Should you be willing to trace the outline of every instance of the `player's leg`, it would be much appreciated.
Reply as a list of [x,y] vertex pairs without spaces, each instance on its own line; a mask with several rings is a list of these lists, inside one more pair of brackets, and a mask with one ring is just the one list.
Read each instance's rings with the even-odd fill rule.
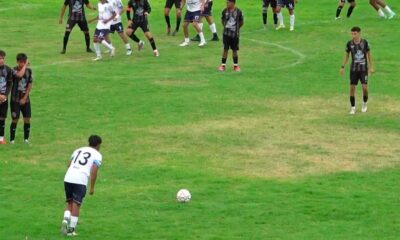
[[133,23],[132,25],[128,27],[126,35],[132,39],[132,40],[138,44],[138,50],[139,50],[143,49],[144,45],[144,42],[139,39],[135,34],[136,31],[139,26],[137,23]]
[[268,0],[263,0],[263,6],[262,17],[264,28],[266,28],[267,24],[267,17],[268,7],[269,3]]
[[382,9],[386,10],[386,12],[387,12],[389,16],[388,15],[388,19],[391,19],[396,15],[392,10],[386,3],[384,0],[375,0],[375,1],[378,5],[382,7]]
[[181,16],[182,14],[181,3],[179,0],[179,3],[175,3],[176,9],[176,26],[175,30],[172,34],[174,37],[179,31],[179,30],[181,22],[182,17]]
[[8,105],[8,100],[4,101],[5,102],[0,103],[0,144],[6,144],[6,141],[4,137],[5,129],[5,121],[7,117]]
[[64,210],[64,216],[62,222],[61,229],[61,233],[65,235],[67,235],[68,231],[68,228],[70,223],[71,217],[73,193],[72,188],[70,183],[64,182],[64,187],[66,199],[66,207]]
[[218,70],[221,71],[225,71],[226,69],[226,65],[228,53],[229,47],[227,40],[227,38],[224,34],[223,37],[223,39],[224,47],[222,55],[221,64]]
[[95,31],[93,39],[94,49],[95,49],[96,57],[96,58],[92,60],[96,61],[101,60],[102,58],[101,54],[100,41],[99,37],[100,33],[101,33],[99,29],[96,28]]
[[198,34],[200,38],[200,42],[198,46],[201,47],[203,47],[206,43],[204,35],[202,30],[199,24],[201,19],[201,12],[199,11],[195,12],[194,11],[193,25]]
[[[101,44],[107,47],[110,51],[110,56],[113,57],[115,56],[115,48],[113,47],[109,37],[108,37],[110,29],[101,29],[100,31],[100,35],[98,37],[100,41]],[[108,39],[108,42],[107,40]]]
[[93,52],[90,48],[90,35],[87,21],[85,19],[84,21],[80,21],[78,22],[78,26],[79,26],[84,35],[86,47],[86,51],[90,53]]
[[[166,5],[164,9],[164,16],[167,26],[167,35],[170,35],[171,33],[171,27],[170,18],[169,14],[170,16],[171,7],[169,7]],[[168,0],[167,0],[166,4],[168,4]]]
[[80,207],[86,194],[86,186],[84,185],[76,184],[72,184],[73,192],[73,199],[71,209],[71,218],[68,230],[68,236],[72,236],[76,235],[75,230],[79,219],[80,211]]
[[239,38],[237,37],[233,38],[232,38],[231,42],[232,56],[234,65],[233,69],[235,70],[233,71],[239,72],[241,71],[240,67],[238,62],[239,62],[238,56],[239,46]]
[[360,78],[361,76],[361,81],[363,93],[363,97],[362,112],[367,112],[368,94],[368,72],[362,72]]
[[274,27],[276,28],[278,24],[278,19],[276,11],[277,5],[277,4],[276,0],[271,0],[271,4],[270,4],[273,14]]
[[355,114],[356,110],[355,103],[355,97],[356,87],[358,83],[359,77],[357,72],[351,71],[350,74],[350,101],[351,107],[350,114]]
[[24,141],[25,143],[29,143],[29,141],[31,125],[30,118],[31,120],[31,104],[32,103],[28,102],[21,106],[21,110],[24,121]]
[[336,20],[340,18],[340,15],[343,8],[345,4],[345,0],[339,0],[339,2],[336,12],[335,20],[336,18]]
[[19,102],[13,101],[11,101],[10,105],[12,118],[12,122],[10,126],[10,143],[13,144],[15,143],[15,139],[17,124],[19,119],[20,113],[20,106]]
[[350,5],[347,12],[347,17],[348,19],[351,15],[353,11],[353,10],[356,6],[356,1],[354,0],[349,0],[347,1],[351,4]]
[[219,41],[219,37],[218,37],[216,25],[214,19],[212,15],[210,15],[206,17],[207,22],[208,22],[211,33],[212,31],[213,36],[211,40],[212,41]]
[[132,53],[132,49],[130,44],[129,41],[128,37],[124,34],[124,31],[122,23],[117,23],[119,24],[113,25],[115,26],[115,30],[117,31],[119,36],[125,45],[126,51],[126,55],[131,55]]
[[64,54],[66,53],[66,50],[69,39],[70,34],[72,30],[76,23],[74,23],[76,22],[69,19],[68,20],[66,25],[66,29],[64,34],[63,43],[63,48],[61,52],[59,53]]
[[295,21],[295,14],[294,9],[295,7],[294,2],[293,0],[289,0],[289,4],[287,6],[289,12],[290,18],[290,31],[294,31]]
[[184,31],[184,42],[179,45],[181,46],[185,46],[189,45],[190,40],[189,37],[189,32],[188,27],[191,22],[193,22],[192,16],[191,12],[187,11],[186,11],[184,19],[184,23],[183,27]]
[[283,17],[282,12],[281,10],[284,5],[284,1],[282,0],[277,0],[277,6],[276,10],[278,22],[278,27],[277,25],[276,30],[278,30],[285,27],[284,23],[283,22]]
[[154,56],[158,57],[159,55],[159,53],[157,49],[155,41],[151,32],[147,29],[146,33],[145,31],[144,33],[146,37],[149,41],[151,45],[153,50]]
[[379,17],[383,18],[387,18],[385,14],[381,8],[379,6],[376,1],[377,0],[369,0],[370,5],[376,10],[379,16]]

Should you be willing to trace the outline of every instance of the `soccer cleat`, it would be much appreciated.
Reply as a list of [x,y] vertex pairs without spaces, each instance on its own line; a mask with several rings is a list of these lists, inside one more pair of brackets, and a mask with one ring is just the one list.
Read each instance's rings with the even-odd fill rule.
[[29,139],[25,139],[24,142],[25,144],[29,144],[29,142],[30,144]]
[[209,41],[219,41],[219,39],[217,35],[214,35],[212,39]]
[[226,70],[226,65],[223,65],[223,64],[217,69],[222,72]]
[[290,31],[294,31],[294,26],[290,26]]
[[63,235],[67,235],[68,233],[68,222],[65,218],[62,222],[61,228],[61,232]]
[[98,61],[102,59],[102,56],[97,56],[97,57],[92,60],[94,61]]
[[341,19],[340,15],[339,17],[335,17],[335,20],[337,20]]
[[393,12],[391,12],[388,17],[388,19],[390,19],[394,18],[396,14]]
[[280,26],[279,24],[277,28],[276,26],[276,30],[281,30],[279,29],[285,28],[285,25],[281,24]]
[[64,49],[59,53],[61,54],[65,54],[66,53],[66,49]]
[[197,34],[197,35],[189,40],[193,41],[200,41],[200,36]]
[[350,115],[354,115],[356,112],[356,108],[355,107],[351,107],[351,109],[349,113]]
[[240,66],[236,65],[233,67],[233,69],[234,71],[239,72],[241,71]]
[[159,51],[157,49],[153,51],[155,57],[159,57]]
[[363,113],[367,112],[368,107],[367,104],[368,103],[363,103],[362,107],[362,111]]
[[139,51],[144,49],[145,42],[143,41],[139,41],[138,45],[138,49]]
[[127,49],[126,55],[128,56],[132,55],[132,49]]
[[110,52],[110,56],[113,57],[115,56],[115,48],[112,48]]
[[70,232],[68,232],[66,236],[73,237],[79,235],[74,231]]
[[0,141],[0,145],[7,144],[7,141],[5,139]]
[[15,140],[10,140],[10,144],[15,144]]
[[179,46],[184,47],[189,45],[189,42],[184,41],[184,42],[179,45]]
[[174,30],[174,33],[173,31],[172,36],[176,36],[177,35],[179,31],[178,30]]
[[95,52],[90,48],[88,48],[87,47],[86,52],[91,53]]
[[203,47],[207,44],[204,40],[204,42],[200,42],[198,45],[199,47]]

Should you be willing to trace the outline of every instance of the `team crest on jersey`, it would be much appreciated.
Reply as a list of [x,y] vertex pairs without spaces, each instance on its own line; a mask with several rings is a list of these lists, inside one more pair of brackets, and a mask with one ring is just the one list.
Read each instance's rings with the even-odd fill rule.
[[73,4],[72,12],[75,13],[81,13],[82,11],[83,4],[79,1],[76,1],[74,5]]

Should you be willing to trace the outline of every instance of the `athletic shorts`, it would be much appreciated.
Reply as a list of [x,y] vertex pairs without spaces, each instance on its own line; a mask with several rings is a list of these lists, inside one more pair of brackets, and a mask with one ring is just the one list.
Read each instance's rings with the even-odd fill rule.
[[133,29],[134,33],[137,29],[137,28],[141,28],[143,31],[145,33],[150,31],[148,26],[148,22],[147,21],[143,22],[144,21],[140,22],[133,22],[131,26],[129,26],[127,27]]
[[212,10],[213,2],[209,2],[204,8],[204,10],[201,14],[201,16],[205,17],[212,16]]
[[[348,4],[349,3],[355,2],[355,0],[347,0]],[[339,0],[343,3],[345,3],[345,0]]]
[[179,9],[182,7],[181,2],[181,0],[166,0],[165,8],[167,8],[171,9],[174,4],[176,8]]
[[277,0],[277,5],[281,7],[285,7],[289,9],[289,10],[293,10],[295,7],[294,0]]
[[110,26],[110,33],[114,33],[116,31],[119,33],[124,32],[123,26],[121,22],[119,23],[117,23]]
[[230,49],[235,50],[239,50],[239,38],[237,37],[231,37],[224,35],[223,34],[223,38],[224,50],[228,50]]
[[11,113],[12,119],[19,119],[20,115],[21,112],[23,117],[24,118],[31,118],[31,105],[30,101],[27,102],[23,105],[22,106],[19,102],[13,101],[10,102]]
[[66,202],[73,201],[79,205],[81,205],[83,201],[86,194],[86,186],[81,184],[77,184],[66,182],[64,182],[64,186],[66,197]]
[[268,8],[270,5],[272,8],[276,8],[277,6],[277,0],[263,0],[263,8]]
[[105,39],[106,37],[110,32],[110,30],[108,29],[98,29],[96,28],[95,30],[94,37],[100,39]]
[[66,29],[70,29],[72,30],[76,24],[80,27],[81,31],[87,32],[88,30],[89,32],[88,24],[86,20],[79,21],[75,20],[68,19],[66,27]]
[[184,21],[187,22],[199,22],[200,20],[201,15],[201,11],[189,12],[191,11],[186,11]]
[[3,119],[7,118],[8,104],[8,100],[4,101],[6,102],[0,103],[0,118],[5,118]]
[[360,80],[361,84],[368,84],[368,71],[350,71],[350,84],[353,85],[357,85]]

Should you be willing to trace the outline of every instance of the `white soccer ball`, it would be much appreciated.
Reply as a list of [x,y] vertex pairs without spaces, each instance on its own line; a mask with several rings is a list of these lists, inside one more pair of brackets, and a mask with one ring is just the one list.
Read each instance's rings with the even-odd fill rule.
[[177,192],[177,196],[176,197],[178,202],[183,202],[181,203],[189,202],[191,199],[191,193],[186,189],[181,189]]

